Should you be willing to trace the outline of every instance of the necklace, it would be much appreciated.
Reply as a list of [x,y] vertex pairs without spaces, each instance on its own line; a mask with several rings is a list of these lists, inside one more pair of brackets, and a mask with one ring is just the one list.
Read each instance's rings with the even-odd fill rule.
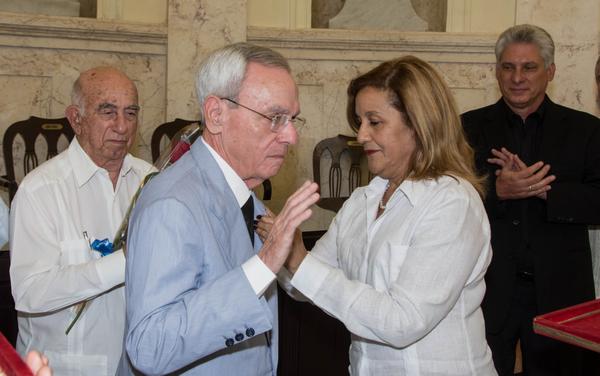
[[387,205],[387,203],[385,204],[383,203],[383,199],[388,190],[390,186],[389,181],[388,182],[386,185],[386,187],[382,196],[379,202],[379,209],[381,210],[385,210]]

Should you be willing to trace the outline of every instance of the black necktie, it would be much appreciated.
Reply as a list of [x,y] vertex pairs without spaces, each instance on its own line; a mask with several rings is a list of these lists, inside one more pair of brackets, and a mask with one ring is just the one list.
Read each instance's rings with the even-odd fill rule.
[[251,194],[246,202],[241,208],[247,228],[250,238],[252,245],[254,245],[254,230],[253,226],[254,214],[254,209],[253,198]]

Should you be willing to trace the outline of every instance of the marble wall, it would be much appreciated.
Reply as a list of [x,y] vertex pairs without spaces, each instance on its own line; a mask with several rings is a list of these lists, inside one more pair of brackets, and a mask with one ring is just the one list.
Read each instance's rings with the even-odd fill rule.
[[[146,159],[150,158],[149,147],[151,131],[165,119],[166,47],[166,27],[154,25],[139,25],[101,21],[93,19],[37,16],[21,14],[0,13],[0,84],[4,93],[0,98],[0,135],[13,122],[25,119],[32,115],[42,117],[63,117],[65,108],[70,102],[71,88],[80,71],[99,65],[112,65],[120,68],[136,81],[141,106],[139,134],[134,152]],[[0,161],[0,176],[5,171],[3,157]]]
[[[8,93],[0,97],[0,133],[12,122],[32,115],[60,117],[68,103],[70,87],[79,71],[100,64],[110,64],[120,67],[136,80],[140,91],[141,121],[135,154],[150,160],[149,143],[151,133],[158,124],[176,118],[196,118],[198,114],[194,91],[194,73],[200,61],[212,50],[228,43],[246,40],[278,50],[289,59],[300,89],[302,113],[309,121],[300,136],[300,143],[291,149],[289,157],[279,175],[273,178],[273,199],[269,204],[275,211],[282,207],[287,196],[304,180],[312,178],[312,150],[319,140],[339,134],[352,134],[345,121],[346,87],[350,79],[383,61],[406,54],[414,54],[434,64],[447,80],[462,111],[493,103],[499,96],[494,74],[493,47],[498,33],[453,33],[431,32],[365,31],[322,29],[291,30],[253,27],[247,25],[246,0],[170,0],[168,4],[168,25],[155,25],[72,18],[31,16],[0,13],[0,82]],[[596,0],[582,0],[575,3],[556,0],[520,0],[516,2],[515,17],[516,23],[531,22],[548,29],[557,43],[557,75],[549,90],[551,97],[558,102],[589,112],[595,112],[593,69],[598,52],[600,5]],[[316,207],[315,215],[303,228],[309,230],[325,228],[334,214]],[[0,160],[0,174],[5,170]]]

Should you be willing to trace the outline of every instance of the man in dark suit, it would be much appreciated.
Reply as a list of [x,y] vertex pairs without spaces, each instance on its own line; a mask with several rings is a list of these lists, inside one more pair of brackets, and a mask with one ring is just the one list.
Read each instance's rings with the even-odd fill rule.
[[524,373],[528,375],[591,375],[585,351],[532,333],[532,319],[537,315],[593,299],[594,291],[589,243],[586,224],[600,223],[600,121],[594,116],[555,104],[544,93],[555,72],[554,44],[550,35],[543,29],[530,25],[517,25],[503,32],[496,43],[496,75],[502,95],[501,99],[495,104],[463,114],[463,121],[468,138],[476,153],[476,163],[480,172],[487,174],[488,192],[485,203],[492,230],[493,259],[486,275],[487,290],[482,304],[486,325],[487,337],[499,375],[513,375],[517,340],[521,342]]

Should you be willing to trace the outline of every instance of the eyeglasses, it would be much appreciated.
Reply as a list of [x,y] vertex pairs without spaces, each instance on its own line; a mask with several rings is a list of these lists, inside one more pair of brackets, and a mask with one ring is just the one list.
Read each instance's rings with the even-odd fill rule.
[[272,116],[269,116],[241,104],[229,98],[220,98],[220,99],[228,101],[261,116],[262,117],[271,121],[271,131],[277,133],[284,129],[288,123],[288,122],[292,123],[297,130],[301,128],[306,122],[305,118],[299,117],[292,117],[286,114],[276,114]]

